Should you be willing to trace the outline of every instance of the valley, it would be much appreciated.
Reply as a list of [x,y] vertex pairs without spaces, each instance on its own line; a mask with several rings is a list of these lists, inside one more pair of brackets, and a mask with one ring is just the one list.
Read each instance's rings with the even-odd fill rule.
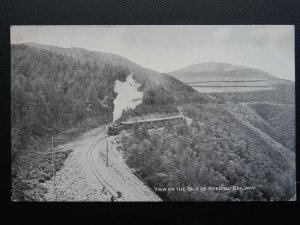
[[[63,48],[33,43],[12,45],[12,168],[13,172],[12,199],[18,201],[23,199],[35,201],[109,201],[120,191],[122,197],[116,197],[115,201],[287,201],[295,195],[295,82],[279,79],[268,73],[257,69],[221,63],[202,63],[165,74],[144,68],[125,58],[114,54],[90,51],[78,48]],[[142,126],[113,137],[109,137],[109,166],[106,166],[105,141],[107,126],[116,121],[132,121],[138,118],[157,118],[181,114],[190,120],[183,124],[150,130]],[[57,143],[55,147],[72,150],[56,171],[56,190],[52,190],[54,178],[51,173],[51,164],[46,164],[41,167],[40,156],[28,152],[50,152],[48,144],[52,136],[61,137],[63,143]],[[228,192],[215,191],[186,193],[182,192],[152,192],[153,188],[175,187],[187,186],[256,186],[255,190]],[[74,132],[72,141],[64,137],[63,133]],[[34,190],[27,199],[28,190]]]

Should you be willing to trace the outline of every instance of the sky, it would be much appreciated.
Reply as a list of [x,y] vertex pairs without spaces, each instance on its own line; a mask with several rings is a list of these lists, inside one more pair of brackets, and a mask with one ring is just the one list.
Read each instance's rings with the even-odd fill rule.
[[294,30],[294,26],[288,25],[190,25],[116,25],[108,26],[104,25],[90,26],[73,26],[11,26],[11,43],[15,44],[27,42],[33,42],[64,47],[78,47],[90,50],[97,51],[114,53],[125,57],[141,66],[165,73],[186,67],[193,64],[204,62],[220,62],[257,68],[268,72],[279,78],[291,80],[295,81]]

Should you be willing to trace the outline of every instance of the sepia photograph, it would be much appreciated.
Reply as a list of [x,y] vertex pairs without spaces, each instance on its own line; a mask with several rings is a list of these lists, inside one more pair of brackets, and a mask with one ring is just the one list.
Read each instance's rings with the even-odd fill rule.
[[10,29],[11,75],[10,79],[11,101],[11,201],[16,202],[239,202],[249,202],[296,201],[295,112],[295,27],[291,25],[12,25]]

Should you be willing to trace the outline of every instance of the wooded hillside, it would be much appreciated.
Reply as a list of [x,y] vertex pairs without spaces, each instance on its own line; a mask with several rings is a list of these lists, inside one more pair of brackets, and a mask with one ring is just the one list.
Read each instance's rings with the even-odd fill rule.
[[[197,92],[176,79],[139,66],[120,56],[107,53],[93,52],[82,49],[67,49],[50,46],[31,44],[11,45],[11,150],[13,186],[13,199],[23,198],[27,185],[20,185],[21,180],[43,180],[51,178],[50,164],[46,164],[41,168],[39,162],[46,161],[37,153],[46,151],[51,145],[51,136],[55,136],[55,145],[65,142],[83,131],[112,122],[114,106],[113,102],[117,94],[114,91],[115,80],[124,81],[131,72],[134,78],[141,84],[140,90],[144,93],[143,103],[136,110],[136,114],[144,114],[154,112],[177,112],[176,104],[184,101],[184,97],[193,99],[204,100]],[[38,196],[33,195],[27,199],[34,199]],[[122,118],[126,120],[126,112]],[[18,193],[14,192],[18,188]],[[37,175],[32,176],[33,172]]]
[[255,190],[225,191],[212,190],[200,191],[174,191],[156,192],[163,200],[171,201],[279,201],[291,199],[295,192],[295,156],[292,151],[268,139],[229,112],[225,108],[212,104],[198,105],[188,104],[184,106],[184,114],[194,120],[191,126],[183,125],[150,132],[146,128],[135,129],[131,135],[123,135],[121,148],[125,155],[128,162],[152,188],[179,187],[196,187],[200,188],[217,187],[255,187]]

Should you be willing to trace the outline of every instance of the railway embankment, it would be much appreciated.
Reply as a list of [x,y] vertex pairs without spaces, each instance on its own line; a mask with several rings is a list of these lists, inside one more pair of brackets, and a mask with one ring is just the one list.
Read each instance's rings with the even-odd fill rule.
[[55,183],[53,177],[50,181],[46,182],[48,192],[45,197],[47,201],[109,201],[109,197],[107,193],[103,189],[103,188],[97,181],[94,177],[88,166],[86,158],[86,152],[92,143],[96,141],[101,133],[105,133],[105,127],[101,127],[92,130],[85,133],[77,139],[73,141],[60,146],[62,148],[72,148],[73,151],[66,160],[63,167],[56,174],[55,179]]
[[106,140],[106,127],[101,127],[87,132],[75,141],[66,144],[61,148],[72,148],[73,151],[66,160],[64,165],[60,171],[58,171],[55,177],[55,185],[53,178],[45,184],[49,190],[45,197],[49,201],[161,201],[159,197],[152,191],[137,177],[134,174],[124,161],[122,155],[117,151],[114,137],[108,137],[108,166],[106,162],[107,157],[106,152],[107,151]]

